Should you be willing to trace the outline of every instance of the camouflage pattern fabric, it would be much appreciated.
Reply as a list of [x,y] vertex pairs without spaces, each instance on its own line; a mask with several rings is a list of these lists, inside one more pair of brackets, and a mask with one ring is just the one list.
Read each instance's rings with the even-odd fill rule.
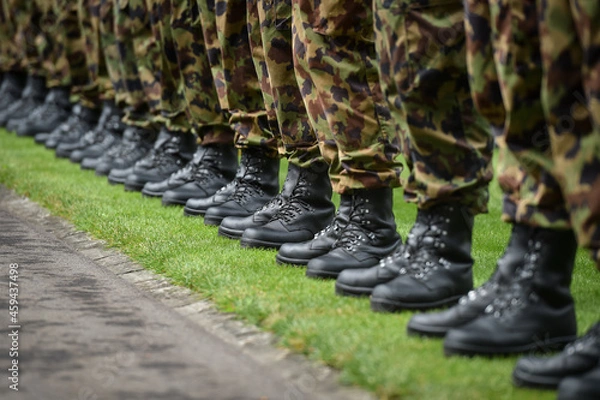
[[[131,96],[126,85],[126,76],[122,67],[121,58],[121,51],[125,46],[117,41],[117,37],[115,33],[115,0],[100,0],[99,19],[100,44],[107,73],[115,94],[114,100],[122,109],[135,107],[135,98]],[[142,85],[138,81],[138,87]]]
[[84,42],[85,54],[88,71],[89,81],[83,91],[90,95],[82,97],[82,102],[84,106],[91,107],[95,104],[84,103],[90,99],[103,100],[114,100],[115,96],[115,91],[109,78],[100,38],[100,22],[101,0],[78,0],[78,18]]
[[543,65],[542,103],[548,121],[553,167],[551,171],[560,185],[569,215],[580,246],[589,249],[600,268],[600,80],[600,3],[592,0],[537,0],[540,22],[541,57]]
[[[159,125],[155,120],[160,102],[160,90],[157,91],[158,81],[153,73],[154,67],[144,57],[155,42],[150,27],[149,14],[144,0],[114,0],[113,12],[115,41],[118,49],[119,61],[117,65],[120,70],[124,87],[127,92],[128,107],[125,108],[124,122],[130,125],[158,129]],[[142,63],[146,63],[146,67],[138,68]],[[152,102],[148,98],[147,93],[151,94]],[[154,111],[153,116],[149,111]]]
[[272,2],[264,0],[247,0],[247,7],[250,44],[264,99],[272,131],[280,137],[280,154],[286,157],[290,163],[306,168],[324,160],[320,152],[316,135],[310,123],[306,109],[295,76],[293,62],[291,19],[291,0]]
[[17,6],[13,1],[5,0],[0,0],[0,71],[4,72],[11,71],[20,71],[25,70],[24,65],[24,55],[18,46],[19,42],[18,38],[19,34],[19,19],[24,19],[25,22],[29,23],[28,14],[23,6],[19,7],[22,9],[11,9],[11,6]]
[[[278,157],[278,143],[269,126],[265,105],[250,49],[246,13],[246,0],[217,0],[213,3],[206,0],[199,0],[200,18],[205,39],[209,44],[209,59],[212,64],[217,61],[221,64],[213,67],[221,107],[230,113],[229,121],[236,132],[236,145],[241,148],[250,147],[260,147],[268,157]],[[215,33],[218,43],[214,43]]]
[[500,150],[498,169],[498,180],[505,195],[503,205],[503,219],[507,221],[565,230],[570,227],[568,215],[563,205],[560,186],[548,171],[552,168],[549,158],[550,143],[540,97],[542,70],[537,29],[537,15],[534,0],[515,2],[504,0],[468,0],[466,4],[467,56],[473,98],[479,110],[495,128],[496,140]]
[[348,193],[355,189],[389,187],[398,187],[402,163],[397,157],[400,153],[401,140],[391,124],[391,115],[384,101],[380,85],[375,51],[371,2],[352,0],[348,1],[326,0],[318,2],[311,0],[294,0],[292,4],[293,50],[296,75],[304,102],[312,125],[318,137],[321,153],[330,167],[330,176],[334,190],[339,193]]
[[150,12],[151,29],[155,39],[157,52],[155,61],[158,67],[157,71],[160,84],[160,115],[167,128],[171,130],[192,133],[190,121],[186,113],[186,105],[183,82],[175,50],[175,45],[171,23],[173,9],[171,0],[147,0],[147,6]]
[[471,98],[466,62],[466,54],[463,5],[461,0],[407,0],[392,2],[385,0],[375,0],[375,24],[385,97],[388,101],[395,116],[396,129],[403,133],[404,141],[403,151],[410,172],[404,183],[406,201],[415,203],[421,208],[427,208],[440,203],[455,202],[461,203],[474,214],[487,212],[488,185],[493,176],[492,161],[493,139],[487,123],[476,110]]
[[204,145],[215,144],[233,144],[235,133],[229,124],[228,116],[221,108],[208,57],[208,51],[199,20],[199,9],[196,0],[171,0],[171,17],[170,22],[173,40],[173,55],[176,59],[185,105],[185,112],[200,140],[199,143]]
[[36,0],[36,4],[42,11],[41,25],[46,28],[46,42],[42,52],[44,60],[43,65],[47,72],[47,84],[49,88],[60,86],[80,87],[86,85],[89,79],[86,61],[84,44],[80,29],[77,11],[78,7],[77,2],[66,0]]

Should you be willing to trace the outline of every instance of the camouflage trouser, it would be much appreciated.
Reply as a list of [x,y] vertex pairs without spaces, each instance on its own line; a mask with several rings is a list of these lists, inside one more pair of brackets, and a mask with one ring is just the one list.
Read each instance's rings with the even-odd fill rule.
[[[156,54],[154,52],[154,60],[149,60],[155,63],[160,83],[160,103],[159,108],[162,119],[168,129],[191,133],[191,125],[186,112],[186,105],[183,82],[175,50],[175,45],[171,23],[174,9],[172,5],[172,0],[147,0],[147,6],[150,11],[150,18],[152,33],[155,39]],[[174,3],[182,3],[187,5],[186,2],[176,0]]]
[[43,56],[43,66],[47,72],[47,86],[51,88],[61,86],[79,87],[87,84],[89,79],[86,62],[84,45],[79,26],[77,11],[77,3],[69,0],[36,0],[35,2],[41,11],[42,15],[40,25],[41,29],[44,30],[45,38],[40,44],[40,50]]
[[560,189],[555,179],[547,172],[551,168],[548,158],[550,151],[548,133],[540,99],[542,72],[537,29],[537,14],[535,8],[535,0],[525,0],[521,2],[506,0],[468,0],[466,20],[467,38],[467,54],[473,97],[480,111],[490,122],[498,133],[496,140],[500,149],[498,168],[498,179],[504,193],[503,218],[508,221],[530,225],[564,229],[569,227],[568,216],[562,202]]
[[246,14],[246,0],[218,0],[214,2],[206,0],[198,0],[200,19],[201,25],[221,108],[228,111],[231,115],[229,121],[236,132],[235,144],[239,147],[258,146],[265,150],[268,156],[277,156],[277,140],[272,133],[269,127],[265,106],[257,76],[253,63],[249,44]]
[[390,123],[391,117],[381,92],[374,42],[373,17],[370,1],[306,0],[293,0],[292,11],[294,61],[297,78],[312,126],[317,135],[322,155],[330,166],[330,175],[334,191],[341,193],[347,193],[354,189],[398,186],[402,165],[398,158],[401,142]]
[[160,97],[159,81],[154,73],[157,67],[148,61],[151,57],[147,56],[149,51],[154,51],[155,40],[150,27],[150,16],[144,0],[114,0],[113,14],[114,18],[114,34],[120,60],[118,65],[128,100],[123,121],[129,125],[158,128],[159,124],[155,121],[159,113]]
[[[78,11],[80,27],[84,42],[85,49],[86,63],[88,70],[89,81],[82,91],[88,95],[82,97],[80,101],[85,107],[92,107],[99,102],[96,101],[114,100],[115,96],[115,92],[108,75],[107,71],[106,64],[100,39],[100,22],[101,0],[78,0]],[[96,99],[95,104],[89,100]]]
[[600,56],[600,3],[594,0],[538,0],[541,40],[541,49],[544,74],[542,86],[542,100],[548,123],[553,167],[551,171],[560,185],[570,219],[580,246],[590,249],[600,269]]
[[[115,102],[122,108],[134,108],[141,103],[136,103],[136,98],[131,95],[127,88],[123,65],[121,62],[121,50],[127,49],[127,45],[120,45],[116,38],[115,29],[115,22],[116,8],[115,0],[100,0],[100,18],[99,22],[100,42],[107,73],[115,93]],[[133,80],[138,80],[137,86],[142,87],[135,72]],[[132,65],[131,61],[128,65]]]
[[303,101],[294,73],[291,35],[291,0],[273,2],[266,0],[247,0],[249,33],[252,52],[270,122],[272,122],[272,131],[280,136],[280,154],[288,158],[289,162],[302,167],[308,167],[318,161],[323,161],[319,148],[317,138],[308,118],[308,114]]
[[394,2],[375,0],[376,41],[380,60],[383,90],[395,118],[396,129],[404,134],[404,155],[410,172],[404,183],[406,201],[418,204],[419,208],[426,208],[440,203],[457,202],[467,207],[474,214],[487,212],[487,205],[489,197],[488,185],[493,176],[492,158],[493,138],[485,121],[476,110],[471,98],[465,55],[464,9],[461,0],[405,0]]
[[0,71],[4,72],[11,71],[18,71],[23,70],[23,53],[19,49],[17,41],[18,35],[18,18],[25,17],[19,14],[25,10],[16,10],[10,9],[12,1],[0,0]]
[[37,76],[45,76],[45,72],[42,66],[42,56],[35,41],[44,42],[44,34],[40,28],[41,20],[41,13],[35,2],[16,0],[0,0],[0,70],[7,71],[12,70],[14,71],[21,70]]
[[235,134],[228,121],[228,115],[221,109],[208,58],[208,52],[201,27],[199,23],[199,10],[196,0],[171,0],[172,7],[170,24],[172,29],[174,52],[180,76],[186,108],[186,114],[200,139],[200,143],[204,145],[213,144],[233,144]]

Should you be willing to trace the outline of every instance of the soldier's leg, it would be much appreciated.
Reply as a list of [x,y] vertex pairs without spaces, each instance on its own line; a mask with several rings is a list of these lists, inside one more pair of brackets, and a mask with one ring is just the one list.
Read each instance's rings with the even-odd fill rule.
[[337,1],[317,2],[310,0],[293,1],[293,41],[296,74],[311,123],[318,137],[322,155],[329,164],[333,189],[341,194],[342,207],[347,207],[349,223],[341,229],[336,244],[328,253],[308,261],[307,276],[334,278],[343,270],[371,267],[393,252],[400,243],[392,211],[392,188],[399,185],[401,164],[397,157],[400,151],[400,139],[389,125],[390,115],[381,93],[375,50],[371,2],[354,1],[346,2]]
[[[155,121],[153,121],[137,62],[133,41],[139,39],[140,32],[144,33],[149,31],[149,19],[144,0],[128,1],[114,0],[110,3],[102,3],[102,12],[112,12],[112,22],[108,14],[102,26],[102,40],[107,42],[105,49],[107,65],[114,65],[115,68],[109,67],[109,71],[116,69],[117,71],[109,72],[116,90],[123,90],[123,95],[116,96],[118,102],[123,102],[125,106],[122,122],[124,122],[123,139],[115,146],[111,148],[98,160],[95,169],[97,175],[109,175],[112,170],[124,171],[130,168],[139,160],[149,153],[152,148],[157,137],[158,131]],[[127,177],[124,173],[119,179],[122,184]],[[147,81],[152,82],[151,76]]]
[[106,151],[106,147],[112,145],[121,133],[114,121],[120,119],[120,115],[116,114],[115,90],[109,77],[101,41],[100,29],[102,13],[102,0],[78,0],[78,11],[79,23],[83,39],[89,78],[89,83],[82,89],[81,104],[91,108],[94,103],[100,103],[102,111],[97,124],[87,133],[76,142],[69,144],[61,144],[57,150],[68,152],[70,160],[78,163],[87,158],[86,167],[89,167],[88,163],[93,159],[97,159]]
[[[542,80],[542,63],[539,48],[538,17],[534,0],[515,2],[497,0],[490,3],[491,14],[497,31],[506,26],[512,27],[501,31],[500,39],[494,43],[495,59],[507,116],[505,127],[497,142],[499,146],[511,152],[536,184],[535,188],[538,198],[530,197],[538,203],[526,213],[517,213],[517,222],[526,225],[525,233],[513,237],[510,246],[518,246],[523,249],[507,255],[505,262],[517,262],[510,285],[501,288],[489,306],[494,312],[483,314],[471,322],[448,332],[444,345],[448,354],[499,354],[528,351],[542,347],[546,348],[561,347],[574,338],[577,330],[573,300],[570,293],[570,285],[576,249],[575,237],[564,218],[558,223],[548,219],[565,214],[559,211],[563,203],[560,188],[551,174],[553,164],[547,128],[543,115],[539,96]],[[544,213],[546,208],[560,212]],[[518,302],[523,302],[517,307],[513,306]]]
[[579,245],[591,251],[596,262],[600,265],[598,257],[600,249],[600,199],[597,194],[600,189],[600,109],[599,105],[600,91],[600,63],[597,56],[597,48],[600,43],[600,28],[597,23],[600,16],[600,6],[594,2],[575,0],[551,0],[546,3],[539,2],[541,19],[542,60],[544,67],[542,98],[550,129],[550,138],[554,168],[552,172],[560,184],[572,225],[577,237]]
[[24,87],[27,74],[23,67],[22,53],[18,51],[16,39],[18,32],[17,17],[22,18],[24,17],[18,14],[13,18],[13,13],[12,6],[16,6],[13,1],[3,0],[0,4],[0,71],[4,77],[0,86],[0,112],[9,108],[13,103],[19,99]]
[[327,172],[328,167],[320,155],[317,138],[310,124],[294,74],[291,41],[291,1],[274,3],[260,0],[247,0],[246,5],[250,44],[254,63],[262,91],[272,131],[279,137],[280,153],[289,160],[286,180],[280,193],[266,206],[247,218],[225,218],[219,228],[219,234],[231,238],[241,238],[242,247],[256,247],[279,248],[282,244],[303,242],[311,239],[329,223],[333,216],[334,208],[331,198],[331,187]]
[[[392,3],[376,0],[375,7],[377,40],[384,92],[397,123],[397,127],[405,136],[403,150],[410,172],[404,184],[406,201],[418,204],[417,219],[411,231],[409,241],[401,251],[382,265],[389,271],[385,279],[372,279],[379,274],[374,270],[358,274],[349,273],[340,277],[338,287],[354,282],[363,283],[355,290],[364,292],[364,287],[377,285],[371,295],[371,307],[377,311],[400,311],[406,309],[427,309],[453,304],[473,286],[471,247],[474,215],[487,212],[488,184],[492,177],[491,163],[493,139],[485,122],[476,111],[471,98],[465,56],[464,8],[461,1],[446,2],[432,1],[421,2],[407,1]],[[428,280],[427,286],[421,284],[422,280]]]
[[236,133],[235,144],[243,150],[237,177],[221,191],[206,199],[189,199],[183,212],[187,215],[205,215],[204,222],[208,225],[219,225],[225,216],[250,216],[276,195],[279,190],[278,176],[279,164],[277,149],[277,140],[269,129],[266,110],[253,62],[249,44],[246,13],[241,11],[247,9],[245,0],[207,2],[200,0],[198,4],[201,24],[221,107],[230,113],[229,121]]
[[69,119],[63,126],[51,133],[45,142],[46,148],[55,148],[57,157],[68,158],[86,134],[94,129],[98,122],[102,111],[102,105],[99,88],[96,79],[98,66],[96,61],[93,57],[93,50],[88,47],[89,30],[88,26],[92,23],[92,17],[89,13],[81,14],[83,2],[57,3],[57,13],[65,7],[69,9],[69,14],[64,23],[68,28],[66,42],[66,53],[73,94],[77,95],[78,100]]
[[[0,126],[6,126],[8,130],[13,130],[14,121],[22,119],[30,115],[44,100],[46,93],[44,71],[39,68],[39,55],[35,43],[35,33],[39,28],[39,14],[35,10],[35,3],[29,2],[21,2],[13,0],[3,0],[2,5],[6,10],[10,10],[10,14],[4,17],[7,25],[2,29],[12,37],[2,40],[5,57],[2,63],[7,73],[6,85],[12,81],[11,87],[17,89],[11,93],[17,92],[21,82],[19,78],[21,72],[27,73],[27,82],[16,102],[12,96],[0,95],[4,101],[12,100],[9,105],[0,112]],[[36,61],[35,65],[29,62],[31,60]],[[0,93],[4,89],[0,88]]]
[[234,178],[238,163],[237,158],[237,151],[233,144],[235,132],[229,125],[228,116],[221,108],[212,75],[207,52],[207,48],[199,21],[198,5],[195,1],[183,0],[172,0],[169,24],[172,30],[173,47],[171,56],[176,63],[187,117],[199,137],[198,148],[192,161],[185,167],[162,182],[146,184],[141,193],[150,196],[162,196],[162,205],[185,205],[189,198],[208,198]]
[[[43,14],[41,20],[45,30],[46,42],[43,51],[44,56],[43,65],[48,72],[47,79],[47,85],[50,91],[45,100],[44,110],[33,114],[18,126],[17,131],[19,135],[31,136],[35,134],[53,132],[52,141],[48,135],[48,147],[54,148],[58,144],[60,136],[70,130],[68,120],[71,115],[71,109],[70,96],[72,87],[84,85],[87,80],[87,71],[77,15],[77,3],[63,0],[46,1],[38,0],[37,2]],[[72,123],[76,123],[80,113],[93,115],[90,117],[96,119],[95,110],[84,109],[79,106],[74,109]]]
[[134,39],[134,47],[138,64],[138,69],[154,121],[161,126],[159,135],[151,153],[136,163],[130,171],[114,171],[109,174],[109,181],[121,181],[123,177],[125,189],[141,191],[146,183],[160,182],[182,168],[191,160],[196,149],[196,136],[191,130],[191,126],[185,115],[185,104],[183,94],[183,84],[174,51],[173,37],[170,22],[172,9],[170,0],[146,0],[145,5],[149,18],[149,30],[143,29]]
[[[600,131],[598,123],[597,105],[600,86],[597,81],[600,66],[597,55],[600,38],[597,23],[600,17],[600,6],[595,2],[586,1],[552,0],[537,3],[540,14],[540,26],[541,56],[544,74],[542,96],[543,108],[548,119],[554,168],[550,171],[560,184],[567,209],[579,245],[588,249],[597,262],[600,239],[598,197],[600,186]],[[513,373],[514,382],[521,386],[558,388],[558,398],[567,400],[600,398],[600,380],[597,373],[597,365],[600,360],[600,324],[596,323],[584,336],[567,347],[563,352],[549,358],[526,357],[518,362]],[[585,353],[585,363],[580,357]]]

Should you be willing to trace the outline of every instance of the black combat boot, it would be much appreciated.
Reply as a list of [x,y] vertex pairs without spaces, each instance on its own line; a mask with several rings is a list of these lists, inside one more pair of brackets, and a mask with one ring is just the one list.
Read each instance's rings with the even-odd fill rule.
[[561,381],[558,387],[557,400],[596,400],[600,399],[600,363],[595,368],[582,375],[571,376],[566,378]]
[[0,111],[3,111],[7,109],[20,99],[25,86],[26,85],[27,75],[22,72],[6,72],[0,86]]
[[[98,108],[94,109],[78,105],[73,108],[72,116],[72,120],[69,124],[70,129],[64,134],[53,138],[52,135],[48,138],[45,144],[47,148],[56,148],[56,157],[69,158],[72,152],[79,147],[79,141],[89,132],[93,133],[95,128],[98,123],[101,113],[101,109]],[[53,140],[56,140],[56,145],[54,145]]]
[[45,78],[32,75],[29,75],[27,79],[27,83],[18,101],[14,103],[0,113],[0,126],[6,126],[7,129],[13,131],[18,124],[18,122],[33,113],[36,108],[43,104],[47,92]]
[[164,181],[154,183],[150,182],[145,185],[141,193],[151,196],[162,196],[162,204],[166,206],[171,205],[185,205],[188,200],[194,198],[205,198],[210,197],[232,180],[235,176],[238,165],[238,151],[232,143],[231,145],[217,145],[199,146],[192,161],[184,168],[176,172]]
[[86,133],[74,147],[69,158],[72,162],[81,163],[82,169],[94,169],[96,164],[91,160],[97,160],[111,147],[120,142],[125,125],[121,120],[122,116],[122,112],[113,101],[104,101],[101,115],[96,126],[90,132]]
[[415,245],[414,249],[407,248],[397,256],[383,262],[395,264],[398,269],[398,276],[387,283],[383,283],[374,288],[371,294],[371,307],[373,311],[394,312],[409,309],[428,309],[452,305],[473,288],[471,246],[472,240],[473,216],[466,208],[456,204],[443,204],[424,210],[419,210],[422,226],[414,232]]
[[392,281],[402,273],[406,273],[410,268],[410,263],[417,258],[417,254],[422,250],[429,251],[430,240],[441,232],[438,229],[441,221],[445,226],[449,214],[456,214],[455,217],[460,219],[462,215],[450,211],[448,207],[455,207],[451,205],[437,206],[430,210],[419,210],[415,223],[411,229],[406,243],[392,255],[380,261],[379,265],[366,269],[347,270],[342,272],[336,282],[336,293],[340,295],[357,296],[370,296],[376,286]]
[[331,223],[322,230],[314,235],[313,239],[299,243],[286,243],[281,246],[276,256],[276,262],[280,264],[301,265],[307,265],[310,260],[321,256],[328,253],[332,249],[334,244],[340,236],[343,230],[349,222],[349,218],[352,207],[352,196],[341,196],[340,205],[336,214]]
[[42,105],[35,109],[33,113],[28,117],[20,122],[16,127],[17,135],[22,136],[34,136],[40,133],[48,133],[53,131],[66,121],[67,121],[71,113],[70,92],[70,87],[66,86],[58,86],[50,89]]
[[248,226],[243,232],[240,243],[242,247],[258,247],[279,249],[283,243],[300,243],[311,239],[315,234],[323,229],[332,221],[336,209],[331,200],[332,189],[328,174],[324,173],[327,169],[327,164],[319,162],[312,165],[308,168],[299,168],[294,165],[290,164],[288,172],[291,190],[289,195],[278,210],[266,224],[260,225]]
[[524,264],[517,269],[516,275],[509,287],[504,290],[486,307],[485,314],[462,326],[448,331],[445,338],[444,347],[446,355],[460,354],[465,355],[485,355],[519,353],[537,350],[548,351],[563,347],[576,338],[576,322],[574,304],[570,291],[570,286],[577,245],[573,231],[535,228],[528,242]]
[[356,190],[350,195],[346,194],[341,196],[351,196],[352,204],[348,223],[342,231],[340,236],[329,252],[308,262],[306,276],[314,278],[336,278],[342,270],[349,269],[367,268],[375,265],[382,259],[394,252],[401,243],[401,236],[397,233],[392,206],[393,193],[391,188],[381,188],[377,189],[364,189]]
[[447,310],[433,313],[416,314],[410,320],[407,326],[408,333],[424,336],[443,337],[450,329],[459,327],[466,324],[483,315],[487,306],[504,290],[508,287],[515,275],[517,269],[523,265],[527,248],[527,241],[531,234],[531,227],[519,224],[513,224],[511,236],[508,244],[502,257],[498,260],[496,269],[487,282],[478,288],[470,292],[459,300],[458,304]]
[[[191,160],[196,149],[197,136],[190,132],[172,131],[163,126],[151,152],[134,165],[132,173],[124,180],[125,190],[132,191],[141,191],[147,182],[160,182],[167,178],[173,173],[182,168]],[[109,182],[111,179],[111,175],[109,175]]]
[[240,239],[245,229],[252,227],[262,226],[270,221],[271,219],[288,200],[299,177],[300,173],[300,168],[290,164],[287,173],[282,189],[277,195],[250,216],[242,217],[236,217],[232,216],[224,218],[219,227],[218,235],[233,239]]
[[119,144],[108,149],[99,160],[95,169],[95,173],[100,176],[109,174],[114,169],[122,170],[132,167],[135,163],[146,155],[151,149],[156,139],[157,133],[155,130],[134,126],[128,126],[123,133],[123,139]]
[[247,148],[242,150],[242,156],[238,172],[235,179],[239,182],[234,187],[233,192],[228,196],[225,202],[219,205],[215,205],[207,209],[204,215],[204,221],[205,225],[210,225],[217,226],[221,223],[222,219],[228,216],[236,216],[243,217],[251,215],[276,196],[279,191],[279,176],[280,159],[266,156],[264,150],[257,148]]
[[600,361],[600,323],[596,323],[585,335],[566,346],[562,352],[550,357],[526,356],[520,359],[517,363],[513,372],[513,381],[517,386],[539,388],[555,389],[564,378],[581,375],[590,371],[596,367]]

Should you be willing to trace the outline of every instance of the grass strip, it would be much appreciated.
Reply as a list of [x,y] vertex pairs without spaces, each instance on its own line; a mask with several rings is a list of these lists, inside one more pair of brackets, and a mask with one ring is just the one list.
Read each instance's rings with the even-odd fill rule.
[[[219,237],[215,228],[205,226],[201,218],[184,218],[180,207],[162,207],[159,199],[144,198],[137,192],[125,192],[122,186],[112,186],[91,171],[81,171],[78,165],[54,157],[53,152],[35,144],[31,138],[19,138],[0,129],[0,183],[47,208],[54,214],[69,220],[77,227],[106,242],[149,269],[170,278],[176,284],[190,288],[213,301],[221,311],[234,313],[242,319],[279,335],[280,345],[341,370],[343,383],[361,386],[375,393],[382,399],[474,399],[554,399],[554,392],[519,389],[511,385],[511,374],[516,358],[444,358],[441,340],[407,337],[405,327],[412,313],[389,315],[371,313],[368,300],[339,297],[334,294],[334,282],[307,279],[302,268],[285,267],[275,264],[275,251],[240,248],[239,242]],[[501,194],[495,181],[491,187],[490,213],[476,217],[473,248],[475,281],[478,286],[489,277],[507,241],[510,226],[500,221]],[[597,273],[585,252],[579,252],[572,286],[578,309],[579,331],[583,332],[597,320],[595,308],[600,297]],[[414,221],[417,208],[402,201],[402,190],[395,191],[395,213],[399,231],[405,238]]]

